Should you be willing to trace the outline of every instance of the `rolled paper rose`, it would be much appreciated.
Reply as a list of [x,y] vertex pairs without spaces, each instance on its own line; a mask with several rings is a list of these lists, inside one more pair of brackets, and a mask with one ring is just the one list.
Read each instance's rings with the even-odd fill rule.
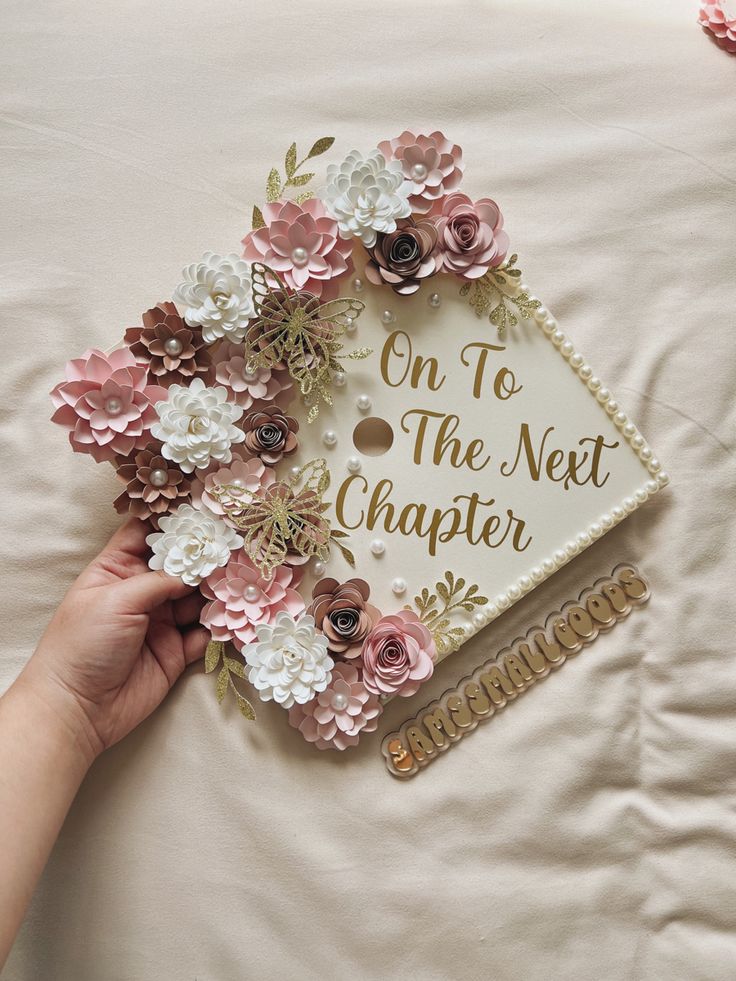
[[402,610],[395,614],[387,615],[380,619],[366,638],[362,649],[363,681],[369,691],[381,696],[396,694],[405,697],[415,694],[418,689],[433,673],[436,647],[430,631],[412,611]]
[[448,196],[442,203],[441,211],[436,219],[441,269],[469,280],[480,278],[492,267],[500,265],[505,259],[509,246],[509,239],[503,228],[503,218],[497,204],[489,198],[483,198],[474,203],[466,194],[456,193]]
[[272,406],[248,414],[243,421],[242,425],[245,435],[244,446],[247,451],[261,459],[264,464],[275,465],[285,456],[294,452],[298,446],[297,432],[300,424],[293,418],[284,414],[283,410],[276,406]]
[[334,578],[324,578],[316,583],[312,592],[313,599],[307,611],[314,617],[317,628],[327,637],[329,651],[347,658],[356,658],[360,656],[361,646],[366,636],[380,617],[380,612],[367,602],[370,595],[370,586],[362,579],[351,579],[341,584]]
[[415,220],[409,218],[398,221],[396,231],[379,235],[374,247],[368,250],[370,258],[365,270],[367,278],[376,285],[388,284],[397,294],[408,295],[415,293],[419,288],[422,280],[435,274],[439,269],[441,263],[437,249],[438,235],[434,222],[429,219]]

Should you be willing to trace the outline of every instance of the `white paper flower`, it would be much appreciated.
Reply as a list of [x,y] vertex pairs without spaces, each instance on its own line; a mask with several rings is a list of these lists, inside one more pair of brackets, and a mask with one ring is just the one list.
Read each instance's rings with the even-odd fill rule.
[[328,211],[336,219],[341,235],[346,238],[353,237],[360,239],[367,248],[375,244],[378,232],[389,233],[395,231],[397,219],[409,217],[411,209],[408,200],[412,185],[403,178],[401,163],[395,160],[387,163],[380,151],[375,150],[365,157],[354,149],[340,165],[330,165],[327,170],[328,184],[319,192]]
[[207,251],[200,261],[185,267],[182,273],[184,280],[176,289],[174,299],[188,324],[201,327],[203,340],[209,344],[221,338],[237,341],[243,341],[248,321],[255,313],[253,297],[250,265],[236,254],[223,256]]
[[199,510],[185,503],[170,515],[159,518],[160,531],[147,536],[147,544],[154,550],[148,564],[153,571],[162,569],[169,575],[178,576],[187,584],[196,586],[217,568],[225,566],[230,558],[230,552],[243,546],[243,539],[220,518],[205,509]]
[[296,621],[288,612],[279,612],[272,624],[259,624],[256,628],[257,640],[243,649],[246,664],[250,667],[248,679],[257,690],[262,701],[274,700],[285,708],[289,708],[296,703],[303,704],[328,687],[334,662],[328,652],[326,638],[315,630],[314,617],[305,614]]
[[205,469],[214,461],[227,464],[232,459],[231,444],[244,441],[244,433],[233,424],[243,415],[243,408],[228,401],[228,391],[222,386],[208,388],[201,378],[196,378],[187,386],[172,384],[168,390],[168,400],[156,402],[155,409],[160,420],[151,427],[152,435],[163,443],[161,453],[167,459],[177,463],[183,471],[190,473],[196,469]]

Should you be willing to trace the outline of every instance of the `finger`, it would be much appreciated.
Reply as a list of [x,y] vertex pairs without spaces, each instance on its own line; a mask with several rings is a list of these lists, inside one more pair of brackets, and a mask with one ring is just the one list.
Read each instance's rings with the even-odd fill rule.
[[152,532],[150,525],[132,516],[115,532],[103,550],[103,553],[110,551],[123,553],[136,557],[142,557],[147,552],[146,536]]
[[211,638],[210,632],[206,629],[202,627],[194,627],[184,633],[183,638],[183,647],[186,664],[188,665],[202,658],[203,657],[208,643]]
[[199,592],[192,594],[175,601],[172,605],[174,621],[178,626],[186,626],[198,622],[201,611],[206,601]]
[[178,577],[169,576],[161,570],[137,574],[112,586],[117,592],[122,605],[131,613],[149,613],[161,604],[167,601],[179,599],[188,595],[194,587],[187,585]]

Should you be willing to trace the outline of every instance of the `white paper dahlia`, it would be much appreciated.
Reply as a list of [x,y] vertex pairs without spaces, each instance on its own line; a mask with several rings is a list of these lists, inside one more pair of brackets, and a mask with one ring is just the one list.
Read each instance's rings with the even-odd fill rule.
[[243,539],[219,517],[205,510],[198,510],[185,503],[173,513],[158,520],[160,531],[147,536],[147,544],[154,550],[148,564],[153,571],[163,569],[167,574],[180,577],[188,585],[196,586],[217,568],[225,566],[230,558],[230,552],[243,546]]
[[151,434],[163,443],[161,453],[165,458],[178,464],[183,471],[190,473],[196,469],[205,469],[214,461],[227,464],[232,458],[231,445],[244,441],[244,432],[233,424],[243,415],[243,408],[228,400],[228,391],[222,386],[208,388],[201,378],[195,378],[189,386],[173,384],[168,390],[168,400],[156,402],[155,407],[159,421],[151,426]]
[[397,219],[409,217],[411,209],[408,199],[412,185],[404,180],[401,162],[394,160],[387,163],[380,150],[375,150],[365,157],[354,149],[340,165],[330,165],[327,170],[328,184],[319,192],[327,210],[337,222],[341,235],[346,238],[353,237],[360,239],[366,247],[374,246],[379,232],[388,233],[395,231]]
[[287,612],[279,612],[273,623],[256,625],[256,641],[244,648],[243,653],[249,669],[248,680],[258,690],[261,701],[274,700],[285,708],[306,703],[317,694],[325,690],[330,682],[334,661],[329,655],[326,638],[316,631],[313,616],[305,615],[296,620]]
[[208,344],[222,338],[237,341],[243,341],[249,319],[255,315],[250,265],[234,253],[224,256],[206,251],[200,261],[185,267],[182,273],[184,280],[176,289],[174,299],[188,324],[201,327],[203,340]]

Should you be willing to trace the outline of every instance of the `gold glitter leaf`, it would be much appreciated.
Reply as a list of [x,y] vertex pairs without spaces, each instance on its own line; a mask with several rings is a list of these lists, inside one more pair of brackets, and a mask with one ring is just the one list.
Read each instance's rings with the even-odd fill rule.
[[216,691],[217,702],[222,703],[228,688],[230,677],[227,665],[223,664],[217,680]]
[[331,148],[335,140],[335,137],[324,137],[319,139],[315,142],[307,155],[307,160],[317,156],[321,155]]
[[276,168],[272,168],[267,179],[266,194],[266,199],[268,203],[273,203],[279,199],[282,189],[280,176],[278,171]]
[[301,187],[309,183],[315,175],[314,173],[305,173],[303,174],[297,175],[290,177],[287,183],[292,186]]
[[488,602],[486,597],[478,595],[478,585],[472,584],[463,592],[466,582],[464,578],[455,576],[451,571],[445,571],[444,581],[440,581],[435,584],[435,592],[431,593],[427,588],[422,589],[421,593],[414,598],[414,605],[420,619],[431,632],[439,654],[443,655],[460,647],[460,639],[465,636],[465,629],[458,626],[451,626],[451,614],[460,610],[472,612],[475,606],[484,605]]
[[224,662],[229,671],[233,674],[242,679],[245,679],[245,668],[243,662],[234,658],[225,656]]
[[265,227],[265,221],[262,214],[261,210],[258,206],[254,206],[252,214],[252,229],[256,230],[260,228]]
[[307,200],[314,198],[314,191],[309,190],[302,192],[296,196],[296,203],[301,204]]
[[255,721],[256,715],[252,705],[246,698],[236,691],[236,696],[238,708],[242,715],[249,721]]
[[224,654],[225,646],[223,642],[211,639],[207,645],[204,661],[205,667],[205,672],[209,673],[215,670]]
[[285,160],[285,169],[287,177],[288,178],[292,177],[296,171],[297,163],[297,149],[295,141],[289,148],[286,153]]
[[482,277],[460,287],[460,295],[466,297],[478,317],[486,316],[501,334],[508,328],[514,328],[518,323],[518,315],[528,320],[542,303],[523,291],[514,294],[522,274],[514,265],[519,257],[513,253],[502,265],[491,269]]

